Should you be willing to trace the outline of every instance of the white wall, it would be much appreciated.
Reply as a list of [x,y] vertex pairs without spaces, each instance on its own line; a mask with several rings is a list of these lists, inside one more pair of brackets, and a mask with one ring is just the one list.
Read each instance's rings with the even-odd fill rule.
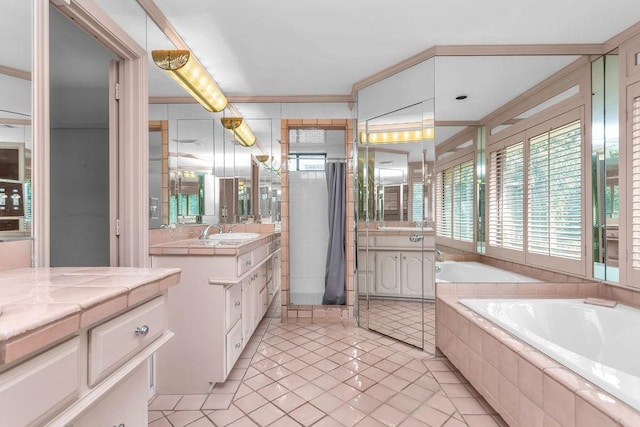
[[[291,304],[309,305],[314,304],[321,304],[324,291],[324,281],[327,249],[329,236],[328,225],[328,195],[324,170],[316,172],[289,172],[289,192],[290,262],[290,294]],[[307,300],[309,296],[314,296],[314,300]]]

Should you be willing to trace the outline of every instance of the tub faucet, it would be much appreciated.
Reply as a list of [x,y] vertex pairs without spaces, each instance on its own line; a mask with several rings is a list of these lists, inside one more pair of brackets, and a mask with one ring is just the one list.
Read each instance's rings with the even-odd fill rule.
[[222,234],[222,226],[218,224],[210,224],[204,229],[203,230],[200,235],[200,239],[207,239],[208,234],[211,227],[217,227],[219,231],[219,234]]
[[434,249],[436,261],[440,262],[444,261],[444,257],[442,252],[438,249]]

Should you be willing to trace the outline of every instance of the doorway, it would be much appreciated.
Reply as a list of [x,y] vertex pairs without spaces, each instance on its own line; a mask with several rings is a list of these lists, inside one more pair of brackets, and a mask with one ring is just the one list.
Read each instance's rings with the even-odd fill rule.
[[[51,49],[50,16],[56,11],[72,20],[74,25],[85,31],[85,35],[101,50],[103,45],[107,51],[107,57],[119,59],[103,66],[109,70],[109,101],[106,107],[109,115],[108,125],[110,129],[108,133],[109,202],[107,206],[109,222],[107,235],[98,243],[109,247],[108,265],[139,267],[148,266],[148,149],[148,110],[146,65],[148,60],[145,51],[131,39],[129,35],[111,20],[106,18],[104,12],[93,3],[62,2],[36,1],[34,5],[34,17],[33,36],[34,44],[32,81],[33,85],[33,195],[34,265],[40,267],[50,267],[53,249],[59,252],[59,247],[51,238],[56,225],[52,224],[51,149],[51,125],[50,118],[61,105],[53,100],[49,73],[52,57],[66,52]],[[93,69],[86,69],[83,78],[88,78]],[[100,264],[106,263],[101,257]],[[95,259],[90,264],[98,264]],[[83,177],[76,175],[76,180]]]
[[50,159],[51,223],[51,266],[110,266],[110,234],[109,89],[109,62],[115,59],[113,54],[51,6],[50,13],[50,84],[51,122],[50,133],[51,155]]
[[[289,183],[290,269],[290,301],[292,305],[322,305],[325,292],[325,277],[327,270],[328,245],[332,237],[329,228],[329,210],[331,194],[328,190],[329,171],[336,162],[344,164],[345,152],[345,129],[316,129],[303,128],[289,130],[289,154],[288,161]],[[344,261],[341,269],[342,303],[344,303]],[[339,197],[344,198],[343,192]]]

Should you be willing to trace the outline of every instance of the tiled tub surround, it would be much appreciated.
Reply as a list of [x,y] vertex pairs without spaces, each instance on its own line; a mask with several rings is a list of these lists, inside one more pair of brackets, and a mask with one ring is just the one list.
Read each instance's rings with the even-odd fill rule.
[[499,327],[458,302],[462,298],[487,297],[518,298],[534,297],[561,298],[611,297],[611,286],[595,283],[490,284],[438,284],[437,307],[437,344],[440,349],[503,418],[510,426],[578,426],[582,427],[635,426],[640,425],[640,413]]
[[166,329],[166,290],[179,282],[180,269],[114,268],[81,268],[27,268],[10,270],[0,273],[0,409],[3,425],[31,425],[66,426],[71,422],[77,427],[100,424],[109,425],[123,423],[135,425],[146,421],[147,382],[147,359],[174,335]]

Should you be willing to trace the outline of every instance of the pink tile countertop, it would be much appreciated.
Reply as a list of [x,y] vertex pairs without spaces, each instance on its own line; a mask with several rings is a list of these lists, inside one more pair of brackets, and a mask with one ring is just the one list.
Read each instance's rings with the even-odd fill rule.
[[149,251],[150,255],[240,255],[272,241],[280,237],[280,233],[260,233],[260,236],[256,238],[243,243],[234,243],[227,241],[216,242],[214,241],[195,238],[168,242],[151,245]]
[[0,367],[38,350],[58,340],[74,334],[80,329],[97,323],[116,313],[150,298],[179,282],[181,269],[175,268],[90,267],[59,267],[57,268],[23,268],[0,272]]

